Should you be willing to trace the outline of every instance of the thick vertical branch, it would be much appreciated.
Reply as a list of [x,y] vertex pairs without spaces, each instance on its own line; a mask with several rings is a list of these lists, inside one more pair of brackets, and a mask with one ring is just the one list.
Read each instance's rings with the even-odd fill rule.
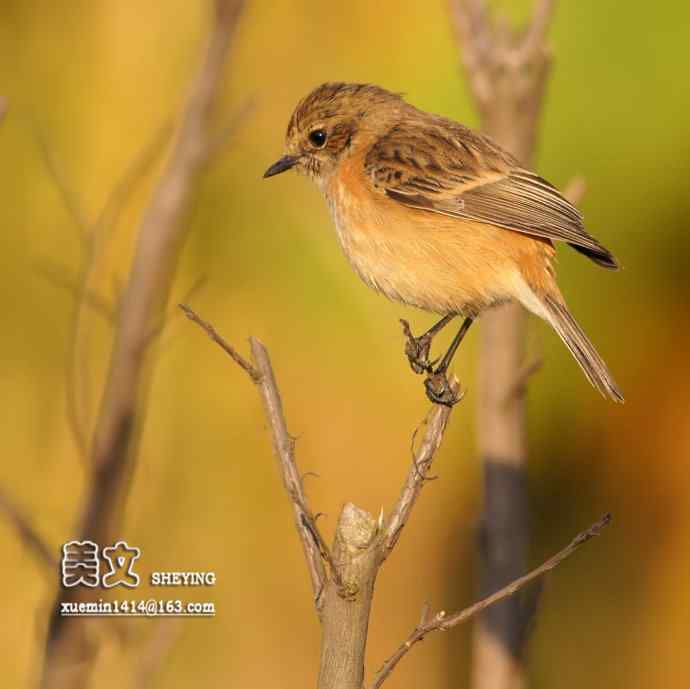
[[[213,139],[209,131],[209,117],[215,101],[226,57],[243,3],[239,0],[216,0],[211,32],[204,48],[202,65],[191,86],[180,120],[168,162],[142,220],[132,266],[119,313],[107,379],[90,449],[90,469],[92,474],[77,532],[80,538],[106,544],[116,538],[121,506],[131,472],[131,452],[138,407],[144,391],[146,355],[151,333],[159,321],[169,293],[180,247],[185,235],[185,214],[201,171],[211,152]],[[57,615],[55,606],[48,633],[42,679],[43,689],[81,689],[87,685],[97,649],[88,632],[87,621],[76,617],[62,618]],[[60,593],[58,600],[74,600],[86,595],[80,586]]]
[[377,522],[371,515],[348,502],[343,509],[337,525],[333,554],[342,582],[339,587],[332,579],[326,586],[322,623],[321,653],[317,689],[361,689],[364,681],[364,665],[369,619],[377,573],[381,563]]
[[[479,375],[478,441],[484,468],[485,508],[481,526],[480,549],[483,567],[481,590],[486,595],[504,585],[524,570],[528,540],[528,522],[524,466],[527,458],[524,381],[515,382],[524,369],[525,314],[519,305],[510,304],[489,312],[482,318]],[[505,20],[491,18],[485,0],[450,0],[451,14],[471,90],[481,116],[483,130],[528,166],[533,158],[539,122],[551,62],[546,37],[555,2],[551,0],[537,0],[532,19],[523,31],[512,30]],[[533,606],[523,606],[517,597],[512,597],[484,612],[475,632],[472,689],[515,689],[524,685],[523,653]]]

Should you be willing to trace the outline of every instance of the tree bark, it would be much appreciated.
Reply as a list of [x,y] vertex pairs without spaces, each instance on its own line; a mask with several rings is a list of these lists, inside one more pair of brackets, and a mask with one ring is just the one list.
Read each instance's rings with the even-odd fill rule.
[[[525,570],[529,537],[525,468],[527,453],[525,398],[527,370],[524,351],[526,315],[521,305],[507,304],[482,315],[479,367],[478,444],[483,468],[484,510],[480,525],[479,548],[481,562],[480,589],[485,596],[506,584]],[[491,18],[486,0],[451,0],[451,14],[471,90],[480,114],[482,130],[529,167],[533,160],[543,99],[551,64],[546,37],[554,6],[554,0],[536,0],[533,16],[524,30],[512,30],[504,18]],[[519,597],[512,597],[486,610],[476,625],[473,646],[472,689],[520,689],[526,683],[523,656],[534,605],[523,605]]]
[[380,550],[376,541],[378,532],[376,521],[366,512],[348,502],[342,510],[337,527],[333,551],[334,560],[337,564],[342,582],[340,588],[332,578],[326,586],[322,616],[322,638],[320,668],[317,685],[318,689],[361,689],[364,681],[364,662],[369,619],[375,583],[380,561]]

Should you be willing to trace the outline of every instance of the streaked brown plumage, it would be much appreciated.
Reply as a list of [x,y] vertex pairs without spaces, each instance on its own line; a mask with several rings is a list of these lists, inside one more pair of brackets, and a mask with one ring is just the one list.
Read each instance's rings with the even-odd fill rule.
[[293,167],[312,177],[325,195],[331,209],[342,248],[360,277],[369,285],[390,298],[444,315],[456,314],[474,318],[486,308],[514,299],[554,326],[592,384],[605,395],[618,401],[623,399],[606,366],[569,311],[556,284],[552,261],[555,255],[554,240],[563,241],[605,268],[618,268],[613,255],[585,230],[581,214],[547,181],[520,166],[519,162],[487,137],[449,119],[423,112],[405,102],[400,96],[373,85],[330,83],[318,87],[299,103],[290,119],[286,139],[287,154],[266,172],[267,177]]

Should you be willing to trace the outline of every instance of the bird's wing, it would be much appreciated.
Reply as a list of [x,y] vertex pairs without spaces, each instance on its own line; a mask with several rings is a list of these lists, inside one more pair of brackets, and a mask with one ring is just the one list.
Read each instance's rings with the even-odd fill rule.
[[488,224],[542,238],[564,241],[603,267],[615,269],[618,265],[613,255],[585,230],[580,212],[561,195],[549,182],[520,166],[518,162],[489,139],[449,120],[434,118],[431,122],[418,120],[398,124],[372,146],[365,159],[365,170],[376,191],[409,207]]

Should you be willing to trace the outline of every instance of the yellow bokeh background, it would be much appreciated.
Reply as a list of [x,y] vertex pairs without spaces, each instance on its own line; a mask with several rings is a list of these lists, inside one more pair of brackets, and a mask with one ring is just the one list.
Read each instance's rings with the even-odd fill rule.
[[[613,370],[628,400],[623,407],[605,402],[590,388],[554,333],[531,320],[528,348],[546,364],[529,388],[530,486],[534,562],[554,551],[605,511],[614,512],[614,525],[547,579],[529,651],[531,687],[686,687],[690,679],[690,518],[688,317],[690,127],[687,76],[690,9],[679,0],[671,0],[656,12],[641,2],[561,1],[551,37],[556,60],[545,104],[537,162],[539,172],[562,187],[575,173],[587,179],[587,193],[581,205],[589,230],[616,253],[625,270],[605,272],[562,247],[558,278],[570,305]],[[344,500],[375,512],[391,508],[408,465],[411,434],[428,409],[420,381],[407,369],[398,317],[408,317],[419,332],[432,318],[386,301],[360,283],[339,251],[326,206],[309,182],[291,174],[264,181],[261,174],[279,155],[290,109],[307,90],[326,80],[369,81],[403,93],[417,106],[477,125],[443,3],[273,1],[248,3],[229,61],[215,126],[222,129],[249,98],[255,105],[249,117],[208,168],[194,202],[171,305],[203,277],[191,305],[241,349],[250,333],[265,342],[271,352],[302,470],[319,474],[305,479],[310,499],[329,535]],[[4,0],[0,7],[0,92],[10,108],[0,128],[0,292],[4,322],[0,344],[2,486],[20,504],[58,557],[60,545],[72,537],[87,473],[68,426],[65,400],[75,296],[46,277],[46,271],[74,280],[83,261],[75,213],[69,212],[46,162],[49,157],[82,216],[91,223],[132,160],[154,140],[179,108],[209,22],[206,2]],[[160,341],[121,537],[142,548],[139,570],[213,570],[219,581],[212,590],[140,590],[137,595],[215,600],[216,618],[184,620],[153,687],[304,687],[315,684],[319,636],[305,568],[256,393],[244,374],[181,315],[171,315]],[[401,542],[379,577],[370,633],[368,668],[373,671],[416,624],[423,602],[451,610],[473,600],[476,580],[475,535],[481,507],[481,472],[474,445],[476,333],[471,333],[455,367],[469,393],[455,412],[436,466],[440,479],[428,484]],[[31,687],[39,672],[46,624],[59,576],[36,561],[6,521],[0,520],[2,687]],[[468,684],[470,628],[429,638],[401,664],[390,686],[456,687]],[[110,299],[125,279],[141,212],[155,181],[155,168],[140,180],[116,225],[93,287]],[[157,623],[136,619],[123,638],[105,629],[93,687],[129,687],[140,655]],[[111,328],[94,312],[89,317],[90,422],[95,412],[109,354]],[[517,20],[525,16],[527,1],[499,3]]]

